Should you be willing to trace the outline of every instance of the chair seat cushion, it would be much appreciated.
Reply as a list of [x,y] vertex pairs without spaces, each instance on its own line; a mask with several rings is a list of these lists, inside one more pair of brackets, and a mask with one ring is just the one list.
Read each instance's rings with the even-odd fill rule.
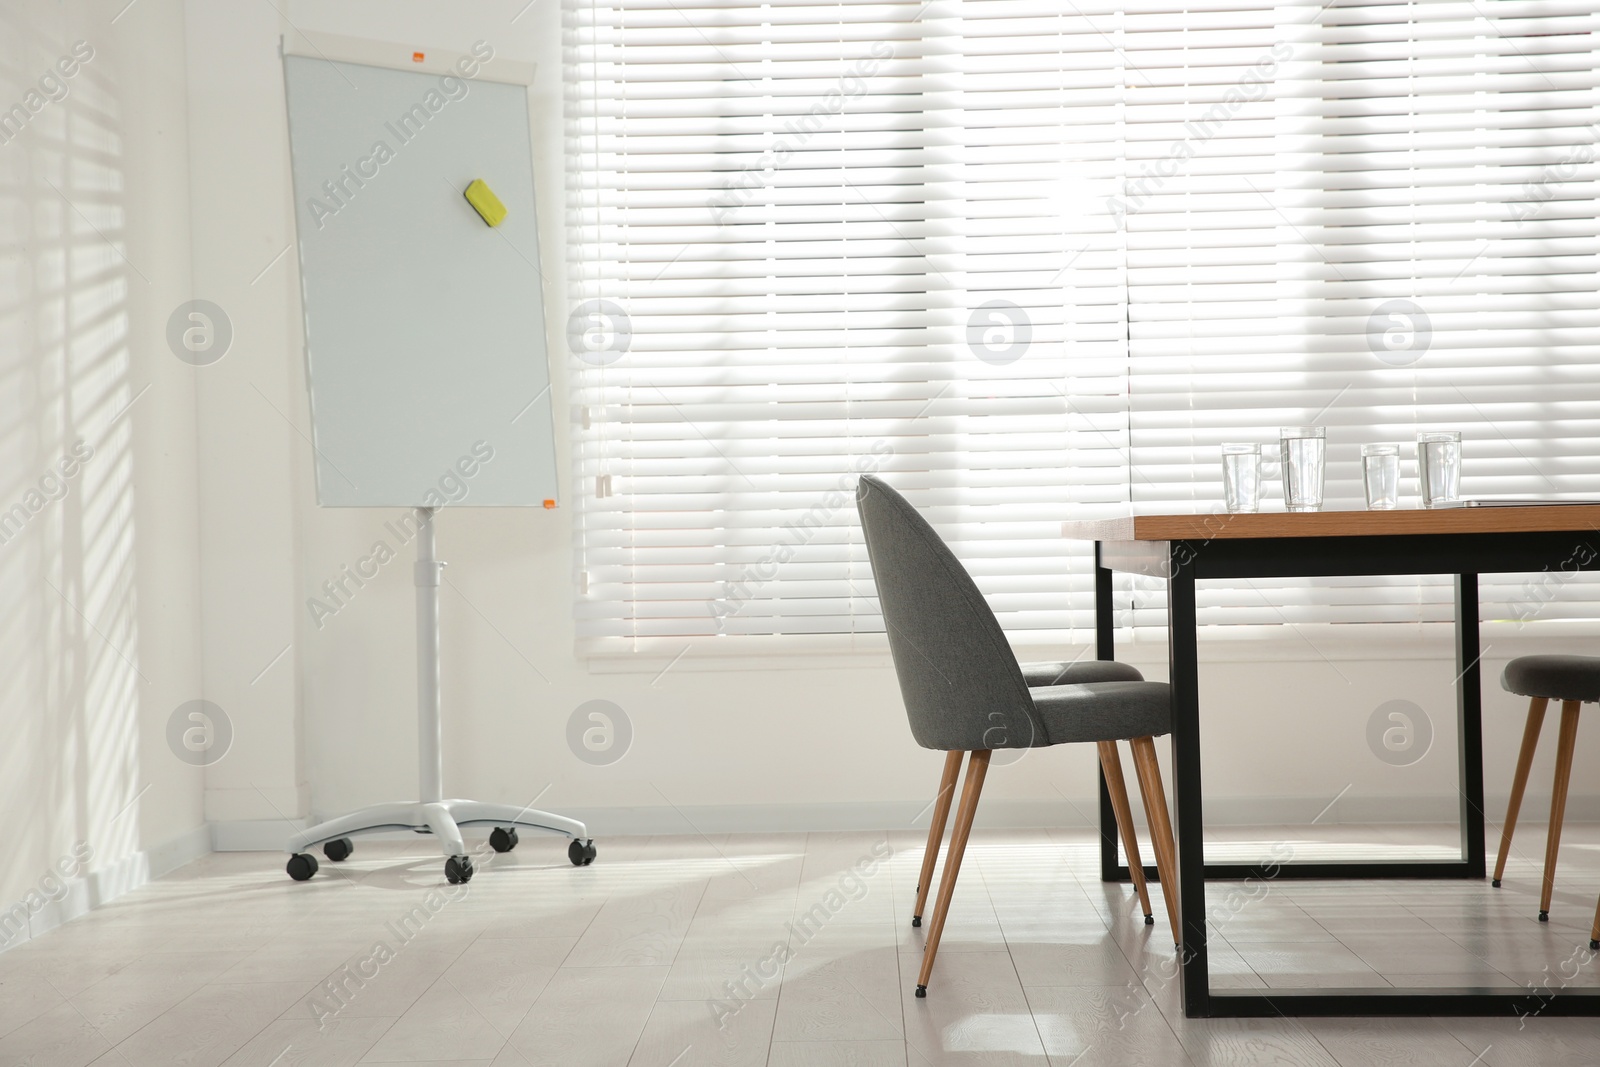
[[1503,689],[1518,695],[1566,701],[1600,702],[1600,657],[1568,655],[1532,655],[1513,659],[1504,670],[1501,680]]
[[1047,738],[1035,740],[1034,747],[1065,743],[1118,740],[1169,733],[1171,728],[1171,704],[1170,687],[1167,683],[1138,681],[1106,681],[1030,688],[1036,710],[1047,731]]
[[1082,659],[1075,661],[1047,661],[1020,664],[1025,683],[1031,688],[1067,684],[1113,681],[1143,681],[1143,676],[1136,668],[1120,662]]

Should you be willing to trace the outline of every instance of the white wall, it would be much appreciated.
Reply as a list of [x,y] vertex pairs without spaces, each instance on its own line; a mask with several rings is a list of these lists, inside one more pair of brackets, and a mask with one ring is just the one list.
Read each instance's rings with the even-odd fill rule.
[[[24,918],[33,933],[205,848],[198,770],[177,760],[165,742],[168,717],[182,702],[201,697],[194,368],[175,358],[164,341],[169,313],[191,295],[182,11],[173,0],[145,0],[134,13],[113,22],[115,7],[0,0],[0,109],[22,106],[0,138],[0,438],[0,522],[0,604],[0,856],[0,944],[15,944],[28,935],[6,917]],[[92,454],[63,485],[49,477],[80,440]],[[79,43],[88,59],[59,81],[52,67]],[[64,890],[55,878],[79,870],[74,845],[91,856],[78,878]]]
[[273,5],[189,0],[186,11],[193,263],[199,294],[223,307],[234,327],[233,349],[198,377],[198,447],[205,688],[234,724],[235,743],[227,758],[206,768],[204,807],[207,819],[216,822],[263,820],[280,839],[287,821],[306,810],[299,732],[300,649],[296,643],[296,510],[302,506],[310,461],[301,435],[309,421],[303,381],[290,204],[285,117],[278,43],[281,22]]
[[[11,944],[199,852],[211,822],[221,842],[279,847],[291,823],[414,791],[412,596],[408,564],[391,565],[319,629],[305,606],[322,582],[383,538],[386,513],[314,507],[277,36],[293,31],[270,6],[202,0],[46,5],[0,0],[0,114],[21,103],[28,119],[0,136],[0,594],[7,611],[0,626],[0,924],[22,903],[29,930],[0,929]],[[487,799],[528,802],[589,817],[595,833],[872,825],[909,821],[930,798],[940,759],[910,743],[886,655],[712,662],[699,650],[676,662],[588,665],[573,656],[570,512],[459,510],[440,519],[441,552],[452,564],[444,593],[447,788]],[[1449,636],[1438,628],[1370,627],[1307,632],[1268,645],[1215,641],[1204,651],[1210,815],[1224,821],[1309,820],[1339,796],[1323,821],[1403,821],[1454,814],[1455,765]],[[560,15],[555,0],[474,6],[367,1],[290,5],[287,16],[299,28],[460,49],[484,39],[502,56],[539,64],[534,96],[551,351],[565,351]],[[984,815],[991,823],[1080,823],[1092,812],[1092,757],[1083,749],[1029,753],[990,777]],[[1524,708],[1492,684],[1507,657],[1540,648],[1585,652],[1591,642],[1487,630],[1487,756],[1491,822],[1499,814]],[[634,744],[618,764],[591,768],[567,749],[566,719],[581,702],[614,700],[633,720]],[[1364,731],[1373,708],[1392,698],[1415,701],[1437,730],[1427,756],[1403,768],[1375,758]],[[221,705],[235,738],[225,757],[203,770],[180,761],[168,747],[168,722],[178,705],[203,696]],[[235,332],[227,357],[205,368],[179,361],[166,340],[169,316],[194,297],[221,304]],[[1600,754],[1585,736],[1575,777],[1573,816],[1600,816]],[[1154,678],[1164,675],[1164,648],[1148,634],[1122,651]],[[70,79],[38,84],[78,40],[94,50]],[[62,893],[51,875],[81,841],[92,856]],[[1548,739],[1535,770],[1530,819],[1546,801],[1552,749]],[[48,477],[81,439],[93,452],[63,484]],[[558,412],[567,367],[555,364]]]
[[[206,809],[224,843],[278,845],[286,816],[324,815],[415,792],[413,598],[408,557],[388,566],[319,630],[305,606],[324,580],[369,551],[391,513],[315,508],[292,255],[251,279],[293,235],[277,35],[288,31],[269,6],[190,0],[188,14],[196,275],[235,318],[239,350],[201,379],[199,435],[206,690],[236,718],[236,752],[207,772]],[[695,652],[658,677],[664,662],[595,671],[573,655],[571,512],[460,510],[439,519],[440,555],[451,563],[443,592],[447,792],[540,805],[590,817],[597,836],[642,828],[681,832],[743,826],[876,825],[912,817],[932,794],[941,759],[910,742],[887,657],[751,662],[716,671]],[[1214,815],[1236,821],[1311,818],[1342,793],[1324,821],[1397,820],[1454,815],[1453,665],[1447,632],[1390,627],[1347,638],[1330,634],[1240,652],[1229,644],[1208,650],[1206,750]],[[565,351],[561,53],[558,0],[461,5],[421,0],[299,1],[284,8],[294,28],[462,50],[481,38],[501,56],[539,64],[533,93],[551,352]],[[990,820],[1076,822],[1092,809],[1091,753],[1078,750],[1032,754],[990,778],[985,812]],[[566,719],[582,701],[613,700],[630,715],[636,736],[627,757],[610,767],[588,767],[567,750]],[[1376,759],[1364,739],[1368,716],[1381,702],[1415,700],[1438,728],[1432,752],[1409,768]],[[1524,709],[1493,684],[1505,656],[1534,645],[1508,636],[1486,658],[1489,794],[1504,794]],[[1572,811],[1595,815],[1596,751],[1582,752]],[[1164,647],[1146,642],[1128,652],[1153,677],[1164,676]],[[564,411],[565,363],[556,361],[556,411]],[[1547,795],[1549,744],[1534,778]],[[289,651],[258,681],[251,681],[286,645]]]

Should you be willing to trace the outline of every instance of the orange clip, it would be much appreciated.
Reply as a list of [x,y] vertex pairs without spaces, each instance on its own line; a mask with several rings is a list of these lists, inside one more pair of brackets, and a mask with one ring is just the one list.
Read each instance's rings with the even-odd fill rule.
[[553,499],[545,499],[543,503],[544,508],[552,510],[556,508],[556,501]]
[[413,62],[420,63],[424,61],[425,55],[423,51],[414,51],[412,54],[412,58]]

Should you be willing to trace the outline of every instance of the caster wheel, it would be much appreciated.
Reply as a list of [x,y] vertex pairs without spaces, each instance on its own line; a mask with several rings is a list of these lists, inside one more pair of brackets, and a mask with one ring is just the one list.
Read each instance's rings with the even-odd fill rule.
[[323,852],[330,861],[341,862],[348,858],[353,853],[353,843],[348,837],[327,842],[323,846]]
[[585,866],[591,864],[596,856],[596,850],[592,840],[583,843],[574,838],[569,845],[568,853],[570,862],[576,866]]
[[914,915],[912,919],[912,926],[915,928],[920,928],[922,924],[922,920],[920,915]]
[[1495,879],[1491,881],[1492,888],[1501,888],[1501,879]]
[[469,857],[465,856],[453,856],[446,861],[445,868],[446,878],[450,884],[462,884],[470,881],[474,873],[474,868]]
[[915,995],[918,999],[926,999],[926,986],[918,985],[916,988]]
[[1154,925],[1154,921],[1153,914],[1146,914],[1144,917],[1144,921],[1145,925]]
[[1539,912],[1538,921],[1543,922],[1548,922],[1549,913],[1546,911]]
[[489,838],[490,845],[496,853],[505,853],[514,849],[518,843],[518,836],[516,828],[495,828]]
[[286,866],[286,871],[293,880],[302,882],[310,879],[318,871],[318,863],[314,856],[307,854],[296,854],[291,856]]

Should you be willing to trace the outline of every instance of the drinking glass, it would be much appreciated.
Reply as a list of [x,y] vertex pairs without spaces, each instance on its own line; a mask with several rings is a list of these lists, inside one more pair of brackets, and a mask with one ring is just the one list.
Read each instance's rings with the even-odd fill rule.
[[1369,444],[1362,447],[1363,472],[1366,502],[1368,510],[1392,510],[1398,507],[1399,446],[1392,444]]
[[1459,431],[1430,431],[1417,434],[1418,467],[1422,507],[1433,508],[1442,503],[1460,500],[1461,452],[1461,435]]
[[1284,499],[1287,510],[1291,512],[1306,512],[1320,510],[1323,500],[1325,456],[1325,427],[1286,427],[1280,429],[1281,466]]
[[1259,511],[1260,491],[1261,447],[1259,443],[1222,443],[1221,445],[1226,508],[1229,513],[1254,513]]

